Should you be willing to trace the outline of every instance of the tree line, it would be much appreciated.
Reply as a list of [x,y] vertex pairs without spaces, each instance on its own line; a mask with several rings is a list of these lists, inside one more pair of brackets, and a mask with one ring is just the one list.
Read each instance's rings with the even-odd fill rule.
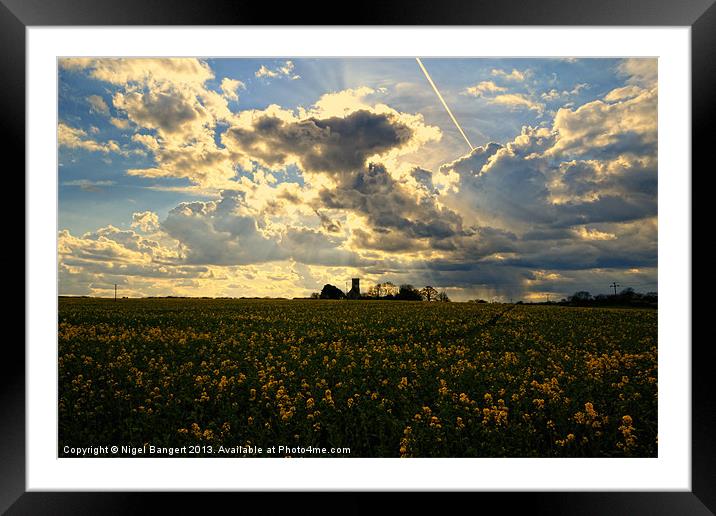
[[568,297],[562,300],[558,303],[573,306],[629,306],[656,307],[658,304],[658,292],[639,293],[630,287],[622,290],[617,294],[600,294],[592,296],[588,291],[579,291]]
[[[514,304],[547,305],[575,306],[588,307],[593,306],[595,307],[608,306],[625,307],[643,307],[656,308],[658,305],[658,292],[639,293],[630,287],[624,289],[617,294],[601,294],[593,295],[587,291],[578,291],[573,294],[558,301],[534,301],[530,302],[518,301]],[[466,302],[470,303],[488,303],[491,302],[484,299],[474,299]]]
[[[376,284],[369,288],[365,294],[361,294],[360,299],[371,300],[397,300],[439,302],[450,302],[450,298],[445,290],[438,290],[431,286],[426,286],[421,289],[416,288],[410,284],[403,284],[398,286],[390,282]],[[311,294],[311,299],[345,299],[346,295],[342,290],[335,286],[330,284],[326,284],[321,291]]]

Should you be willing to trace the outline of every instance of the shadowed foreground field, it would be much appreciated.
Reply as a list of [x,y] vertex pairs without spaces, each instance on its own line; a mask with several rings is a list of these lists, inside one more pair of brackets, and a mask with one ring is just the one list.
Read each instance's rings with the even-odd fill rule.
[[[157,299],[121,300],[59,298],[59,456],[77,456],[65,449],[101,446],[178,447],[174,456],[220,456],[487,457],[652,457],[657,455],[657,310],[579,308],[520,305],[370,301]],[[306,451],[311,447],[327,448],[325,455]],[[121,450],[100,456],[133,456]],[[286,447],[267,456],[270,446]]]

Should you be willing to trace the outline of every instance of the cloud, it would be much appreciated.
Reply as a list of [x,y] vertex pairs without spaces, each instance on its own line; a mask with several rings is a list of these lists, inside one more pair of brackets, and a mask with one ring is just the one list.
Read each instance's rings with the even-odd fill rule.
[[115,85],[112,102],[119,115],[110,122],[120,129],[128,129],[131,122],[135,131],[142,139],[132,139],[146,147],[156,165],[148,168],[129,168],[128,174],[147,177],[170,177],[187,178],[205,187],[229,187],[228,181],[235,176],[235,163],[231,162],[227,151],[217,146],[215,134],[217,124],[226,122],[233,118],[225,96],[207,87],[206,82],[214,78],[213,72],[203,60],[187,58],[164,58],[94,59],[61,59],[60,66],[67,70],[81,71],[96,79]]
[[161,229],[180,243],[189,264],[238,265],[254,264],[291,259],[307,264],[356,265],[363,263],[354,253],[340,248],[343,239],[325,234],[314,229],[298,226],[270,227],[263,218],[251,213],[245,205],[241,195],[225,192],[219,201],[183,203],[170,211],[168,217],[161,224]]
[[658,60],[655,58],[629,58],[621,61],[617,68],[618,72],[627,77],[627,82],[633,84],[647,88],[651,88],[656,87],[658,75]]
[[159,219],[157,214],[150,211],[145,211],[143,212],[137,212],[133,213],[131,227],[133,228],[137,228],[146,233],[151,233],[157,231],[159,228]]
[[502,94],[489,98],[490,103],[509,107],[514,109],[517,108],[525,108],[536,111],[542,112],[544,108],[544,104],[531,100],[527,95],[519,93],[513,93],[509,94]]
[[92,152],[112,153],[123,153],[116,141],[112,140],[105,142],[98,142],[90,138],[84,130],[72,127],[63,122],[59,122],[57,135],[58,139],[58,146],[76,149],[81,149]]
[[305,116],[327,117],[332,116],[345,116],[356,111],[368,109],[375,109],[370,103],[368,99],[376,94],[376,89],[365,87],[351,88],[335,92],[326,93],[322,95],[306,113]]
[[496,85],[493,81],[483,81],[473,86],[467,87],[465,91],[468,94],[474,96],[481,96],[485,94],[491,94],[503,92],[507,90],[507,88],[500,86]]
[[284,252],[270,236],[263,233],[257,225],[256,219],[249,213],[238,210],[240,204],[237,197],[226,195],[218,201],[182,203],[170,211],[166,219],[162,224],[162,228],[168,235],[182,243],[187,263],[196,264],[232,265],[264,262],[287,258]]
[[514,68],[512,71],[508,72],[502,69],[492,69],[490,73],[492,76],[500,78],[509,81],[522,82],[532,73],[528,70],[521,71]]
[[115,283],[120,286],[120,295],[144,296],[154,293],[164,295],[175,293],[179,281],[210,280],[212,270],[205,266],[184,265],[176,242],[148,239],[130,230],[122,230],[110,225],[78,237],[65,230],[58,233],[58,267],[60,295],[111,295]]
[[[115,115],[109,123],[132,132],[126,137],[145,151],[153,165],[128,167],[127,174],[158,179],[153,188],[203,195],[202,200],[177,204],[162,221],[154,211],[135,212],[127,230],[108,225],[80,236],[60,232],[60,280],[62,293],[102,293],[116,282],[132,294],[189,293],[303,295],[338,277],[360,276],[367,282],[390,280],[447,287],[458,298],[557,294],[628,279],[630,269],[638,270],[642,282],[655,281],[657,224],[656,89],[655,62],[623,60],[616,71],[624,81],[601,97],[576,106],[545,112],[545,103],[580,99],[587,86],[579,82],[570,91],[514,92],[504,84],[529,80],[529,70],[493,70],[494,81],[482,81],[463,91],[479,102],[555,116],[536,127],[524,126],[517,135],[478,146],[472,152],[436,167],[426,165],[442,136],[440,129],[426,124],[415,100],[399,104],[415,112],[400,111],[386,103],[386,90],[364,86],[322,94],[312,105],[289,109],[274,104],[262,109],[228,110],[228,101],[238,99],[241,82],[225,77],[214,91],[206,83],[214,74],[203,60],[157,61],[156,69],[135,60],[79,60],[60,63],[66,70],[82,70],[95,79],[110,82]],[[61,146],[99,152],[122,151],[116,142],[96,142],[90,132],[61,122],[57,132]],[[262,78],[293,77],[293,63],[259,69]],[[102,186],[101,181],[77,180],[62,184],[91,190]],[[162,182],[161,178],[186,179],[189,187]]]
[[655,88],[629,91],[637,96],[627,96],[622,88],[611,91],[603,99],[589,102],[575,109],[563,108],[558,110],[554,119],[554,128],[559,134],[559,140],[551,151],[552,155],[568,154],[613,157],[624,153],[656,155],[655,151],[657,140],[657,92]]
[[[502,86],[499,86],[492,81],[483,81],[475,85],[468,87],[464,90],[464,94],[471,96],[483,98],[487,102],[494,105],[505,106],[514,109],[527,108],[541,113],[544,109],[544,104],[532,99],[531,96],[524,93],[505,93],[508,89]],[[511,73],[510,75],[503,75],[503,77],[514,77]],[[512,73],[517,72],[517,76],[522,75],[514,69]],[[518,80],[514,78],[510,80]]]
[[610,102],[616,102],[629,99],[634,98],[638,96],[644,92],[642,88],[636,85],[627,85],[629,86],[620,87],[610,91],[604,98],[605,101]]
[[613,240],[617,238],[616,234],[600,231],[596,229],[591,229],[584,226],[580,226],[575,232],[583,239],[588,240]]
[[379,155],[409,142],[412,136],[412,130],[393,116],[360,110],[343,117],[310,118],[290,123],[276,116],[264,115],[256,118],[250,128],[232,127],[222,136],[223,143],[234,152],[246,155],[265,166],[275,168],[294,163],[308,171],[338,173],[362,167],[370,156]]
[[582,90],[591,88],[588,83],[579,83],[574,86],[572,90],[567,90],[559,91],[553,88],[546,92],[543,92],[540,96],[542,99],[548,102],[552,102],[574,96],[579,94]]
[[213,120],[207,109],[201,104],[197,102],[195,96],[190,92],[169,87],[163,90],[135,91],[124,93],[117,92],[113,98],[113,103],[116,108],[125,112],[130,120],[139,126],[157,130],[163,135],[173,135],[177,134],[192,135],[200,132],[204,126],[213,124]]
[[299,75],[293,73],[294,65],[292,61],[288,60],[283,63],[271,69],[263,65],[255,73],[256,78],[289,78],[293,80],[301,79]]
[[395,249],[397,239],[404,250],[423,248],[430,246],[446,248],[454,245],[448,240],[462,232],[462,221],[459,215],[448,209],[442,209],[436,206],[432,197],[419,197],[404,183],[398,183],[382,165],[372,164],[367,167],[339,175],[335,188],[325,188],[319,192],[319,204],[323,208],[354,211],[364,217],[367,224],[362,226],[359,235],[365,237],[368,232],[377,233],[376,237],[368,239],[367,244],[373,248],[379,248],[378,243],[390,238],[394,239],[391,247]]
[[106,180],[98,180],[81,179],[77,180],[64,181],[60,184],[63,186],[69,186],[78,187],[84,191],[91,192],[99,192],[103,189],[100,187],[111,186],[116,185],[116,181]]
[[331,219],[329,216],[324,213],[321,213],[317,208],[315,211],[320,220],[321,226],[326,232],[331,233],[338,233],[341,229],[341,225],[339,221]]
[[97,95],[89,95],[86,100],[90,105],[92,112],[98,113],[104,115],[109,115],[109,107],[101,96]]
[[[120,129],[134,128],[132,141],[141,145],[154,161],[153,167],[129,167],[128,175],[152,178],[183,178],[204,189],[246,189],[252,186],[237,176],[237,166],[251,172],[256,165],[278,170],[292,164],[304,164],[322,172],[344,158],[344,164],[353,167],[362,165],[368,157],[379,154],[386,160],[394,160],[404,154],[414,152],[426,142],[438,140],[441,134],[438,128],[425,125],[420,114],[402,113],[368,98],[382,93],[365,87],[324,94],[309,109],[286,110],[277,106],[270,106],[263,110],[246,110],[236,114],[228,110],[228,102],[244,84],[235,79],[223,78],[219,93],[207,88],[206,81],[213,78],[213,72],[201,60],[78,59],[62,61],[64,69],[85,70],[90,76],[117,85],[111,100],[119,115],[109,121]],[[66,134],[65,144],[100,150],[101,146],[80,142],[88,139],[80,135]],[[287,61],[279,66],[276,73],[292,74],[293,63]],[[380,141],[392,128],[403,132],[393,141]],[[306,144],[320,147],[320,153],[310,153]],[[360,138],[352,149],[348,138]],[[361,121],[368,125],[361,130]]]
[[[131,230],[124,230],[111,225],[86,233],[80,237],[74,237],[67,229],[59,232],[58,250],[61,262],[70,267],[82,267],[88,271],[130,275],[180,275],[188,270],[181,267],[181,254],[177,248],[161,245],[158,241],[146,238]],[[166,265],[174,265],[180,267],[174,272]]]
[[[477,148],[466,156],[443,166],[441,174],[453,173],[458,179],[453,192],[449,191],[443,202],[448,203],[469,220],[487,222],[507,229],[534,230],[535,226],[564,227],[601,222],[626,222],[656,215],[656,185],[657,177],[655,159],[647,148],[637,144],[633,150],[629,146],[633,141],[629,135],[625,136],[626,141],[617,141],[613,147],[626,149],[616,157],[611,153],[601,159],[573,160],[564,152],[556,153],[554,149],[564,146],[560,122],[556,119],[553,128],[523,128],[521,135],[505,145],[492,143]],[[604,128],[590,126],[590,130],[600,134]],[[603,155],[598,146],[594,151]],[[571,133],[566,136],[573,142]],[[633,153],[646,153],[638,156]]]
[[215,77],[209,66],[201,60],[192,58],[62,58],[58,60],[60,67],[67,70],[87,70],[91,78],[117,85],[138,84],[191,84],[200,85]]
[[238,93],[238,89],[246,89],[245,85],[242,81],[234,79],[228,78],[223,78],[220,87],[224,95],[227,99],[237,101],[239,100]]
[[[62,61],[62,68],[86,71],[90,76],[117,85],[111,101],[119,115],[110,122],[120,129],[135,128],[131,140],[141,145],[152,157],[155,165],[148,167],[129,167],[128,175],[152,178],[184,178],[204,189],[247,189],[253,186],[237,176],[237,166],[250,171],[257,165],[280,169],[292,163],[303,163],[325,167],[340,159],[345,151],[346,165],[359,166],[371,155],[385,151],[385,159],[394,159],[403,154],[413,152],[427,141],[434,141],[440,137],[439,129],[424,125],[422,116],[398,112],[387,106],[368,101],[367,97],[380,92],[365,87],[325,94],[309,109],[285,110],[273,105],[262,111],[243,111],[236,115],[228,109],[227,101],[234,98],[244,83],[224,77],[220,86],[221,94],[208,89],[205,82],[213,77],[213,72],[201,60],[78,59]],[[412,135],[408,141],[380,142],[390,126]],[[72,140],[68,133],[65,144],[100,150],[101,146],[78,142],[88,139],[77,134]],[[311,137],[326,155],[320,165],[320,155],[305,152],[308,142],[303,136]],[[362,121],[373,126],[365,128],[379,131],[374,136],[354,124],[361,116],[357,111],[370,112]],[[287,75],[293,72],[293,62],[287,61],[278,66],[275,73]],[[345,137],[360,137],[359,148],[351,149]],[[268,131],[271,120],[285,130],[285,134]],[[306,135],[289,134],[291,130],[306,131]],[[267,145],[276,145],[275,157]],[[303,162],[298,156],[305,155]]]
[[109,122],[114,126],[119,129],[126,129],[128,128],[130,124],[129,120],[125,119],[121,119],[112,117]]

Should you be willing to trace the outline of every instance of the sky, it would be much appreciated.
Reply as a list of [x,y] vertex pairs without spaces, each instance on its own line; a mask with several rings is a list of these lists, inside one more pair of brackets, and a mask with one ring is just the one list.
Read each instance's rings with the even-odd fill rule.
[[117,283],[119,296],[304,297],[330,283],[343,289],[351,277],[360,277],[363,290],[380,281],[444,289],[453,300],[557,300],[580,290],[606,294],[612,282],[643,292],[657,291],[657,59],[571,59],[425,58],[421,60],[469,140],[469,145],[444,108],[414,58],[285,58],[249,59],[124,59],[64,58],[58,64],[59,295],[112,296]]

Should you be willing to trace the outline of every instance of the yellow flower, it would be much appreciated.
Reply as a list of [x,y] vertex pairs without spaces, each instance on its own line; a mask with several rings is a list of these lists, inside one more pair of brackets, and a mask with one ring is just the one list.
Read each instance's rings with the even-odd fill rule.
[[332,393],[330,389],[326,389],[324,395],[323,401],[327,404],[332,407],[334,406],[334,401],[332,395]]
[[222,376],[218,384],[218,389],[220,390],[224,390],[228,385],[228,381],[226,377],[227,376]]
[[588,403],[585,403],[585,410],[587,414],[590,418],[595,418],[597,415],[597,413],[593,406],[594,405],[590,402],[586,402]]

